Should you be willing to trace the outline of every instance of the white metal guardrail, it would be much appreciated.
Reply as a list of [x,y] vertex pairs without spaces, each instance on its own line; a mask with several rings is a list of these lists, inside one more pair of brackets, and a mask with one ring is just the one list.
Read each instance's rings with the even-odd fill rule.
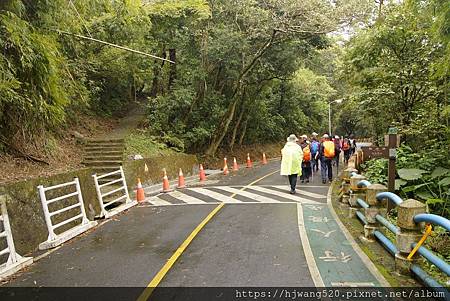
[[[131,201],[129,195],[125,178],[122,166],[118,170],[99,176],[95,174],[93,176],[99,202],[101,209],[100,217],[110,218],[110,217],[134,206],[137,205],[137,201]],[[120,178],[114,179],[110,181],[100,184],[99,181],[100,179],[104,179],[113,176],[120,176]],[[121,205],[112,208],[111,209],[112,205],[117,205],[117,203],[121,203]],[[111,189],[114,185],[121,185],[117,188]],[[106,208],[110,206],[110,209]],[[107,192],[106,189],[109,189]]]
[[6,248],[0,251],[0,258],[8,254],[7,261],[0,264],[0,280],[14,273],[28,265],[30,265],[33,261],[33,257],[23,257],[16,253],[9,220],[6,205],[6,197],[4,196],[0,196],[0,209],[1,213],[0,218],[0,223],[2,226],[0,229],[0,240],[6,243]]
[[[49,187],[45,187],[42,185],[38,186],[39,193],[42,204],[45,219],[49,234],[47,241],[43,242],[39,245],[39,249],[43,250],[57,246],[70,239],[97,225],[97,221],[90,221],[87,219],[82,197],[81,190],[78,178],[75,178],[73,181]],[[75,186],[75,192],[64,195],[48,200],[46,196],[47,191],[59,189],[71,186]],[[61,221],[55,224],[51,218],[55,219],[58,215],[71,210],[75,213],[75,208],[78,214]],[[57,235],[54,230],[77,220],[81,220],[81,223]],[[49,204],[55,204],[58,202],[63,206],[62,208],[54,211],[50,211]],[[72,198],[76,196],[76,204],[67,200]]]

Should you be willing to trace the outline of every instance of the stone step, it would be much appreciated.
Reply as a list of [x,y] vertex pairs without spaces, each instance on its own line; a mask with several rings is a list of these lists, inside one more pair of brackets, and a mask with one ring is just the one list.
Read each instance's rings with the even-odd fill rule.
[[84,165],[89,166],[98,166],[102,167],[107,166],[115,166],[119,167],[123,164],[122,160],[98,160],[96,161],[86,161],[85,160]]
[[122,138],[112,138],[108,139],[88,139],[87,138],[86,143],[111,143],[109,142],[116,143],[124,143],[124,139]]
[[86,156],[93,156],[91,157],[98,156],[118,156],[122,157],[123,155],[123,150],[118,151],[120,150],[114,151],[116,150],[109,151],[111,150],[107,150],[103,151],[88,151],[90,152],[86,153]]
[[88,143],[90,144],[86,144],[85,147],[124,147],[124,144],[122,143]]
[[124,146],[88,146],[90,147],[85,147],[84,149],[86,153],[96,152],[100,152],[103,153],[106,151],[110,151],[123,152]]

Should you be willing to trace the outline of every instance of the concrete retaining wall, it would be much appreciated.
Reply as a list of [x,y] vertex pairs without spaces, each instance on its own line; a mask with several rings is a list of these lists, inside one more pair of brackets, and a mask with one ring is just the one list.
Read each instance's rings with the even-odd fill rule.
[[[46,240],[48,235],[41,204],[37,188],[38,185],[50,186],[72,181],[74,177],[78,177],[79,179],[86,211],[89,219],[93,219],[94,216],[100,212],[92,175],[92,170],[88,168],[60,174],[44,178],[37,178],[13,183],[0,187],[0,194],[6,194],[7,200],[7,208],[11,224],[14,240],[18,253],[22,255],[28,254],[37,249],[38,244]],[[134,197],[134,192],[136,180],[139,176],[144,183],[153,183],[162,181],[162,169],[166,167],[169,177],[176,177],[178,173],[178,169],[181,167],[186,175],[190,175],[197,166],[197,160],[195,155],[177,154],[168,156],[160,157],[146,158],[142,160],[128,161],[124,163],[124,171],[131,198]],[[49,193],[47,198],[51,198],[74,191],[72,188],[63,189],[58,190],[58,195]],[[144,172],[146,163],[148,167],[148,172]],[[73,216],[70,211],[66,214]]]

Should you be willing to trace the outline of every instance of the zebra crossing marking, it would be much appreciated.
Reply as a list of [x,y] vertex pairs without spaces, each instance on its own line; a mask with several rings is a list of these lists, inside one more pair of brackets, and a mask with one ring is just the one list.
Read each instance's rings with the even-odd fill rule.
[[258,186],[252,186],[251,189],[255,190],[283,198],[292,200],[298,203],[318,204],[322,204],[320,203],[315,201],[300,197],[289,194],[284,195],[280,196],[277,191],[272,190],[264,187]]
[[204,201],[186,194],[182,193],[179,191],[173,191],[175,192],[171,193],[171,196],[188,204],[206,204],[208,203]]
[[[281,203],[280,201],[272,199],[259,195],[245,191],[242,191],[238,189],[226,186],[220,186],[219,189],[229,192],[234,193],[236,193],[236,195],[241,195],[257,201],[263,203]],[[253,185],[252,188],[254,187]]]
[[[164,198],[159,195],[148,198],[147,202],[155,206],[168,206],[181,205],[204,204],[233,203],[231,204],[256,204],[271,203],[269,204],[295,203],[315,205],[321,205],[322,203],[306,198],[281,192],[270,188],[285,189],[285,186],[278,185],[274,186],[255,186],[250,187],[254,192],[240,190],[236,188],[227,186],[201,187],[197,187],[187,188],[187,190],[200,194],[213,201],[206,201],[185,193],[181,190],[170,192],[167,196],[180,202],[174,203],[170,199]],[[227,192],[242,196],[254,200],[249,202],[240,200],[226,195]],[[323,195],[307,192],[310,197],[323,198]],[[255,191],[264,193],[267,195],[272,195],[279,199],[275,199],[255,193]],[[210,188],[222,191],[220,192],[212,190]],[[304,191],[298,191],[300,194]],[[283,202],[279,200],[283,198]]]
[[240,203],[242,202],[238,200],[211,190],[209,190],[202,188],[191,188],[192,191],[197,192],[201,194],[212,198],[222,202],[225,203]]
[[[301,188],[297,190],[297,193],[310,197],[323,199],[326,198],[326,195],[319,194],[303,190]],[[280,189],[287,191],[289,191],[290,188],[284,185],[274,185],[270,187],[272,187]],[[322,186],[316,186],[319,187],[323,187],[327,188],[328,187]],[[314,187],[312,186],[305,186],[308,187]]]

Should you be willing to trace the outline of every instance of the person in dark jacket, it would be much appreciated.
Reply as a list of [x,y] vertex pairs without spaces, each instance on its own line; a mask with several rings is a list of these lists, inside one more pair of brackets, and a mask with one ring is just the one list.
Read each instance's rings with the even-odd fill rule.
[[336,169],[336,174],[338,173],[339,169],[340,156],[341,150],[341,140],[339,136],[337,135],[336,135],[334,140],[335,148],[335,159],[334,157]]
[[344,163],[347,164],[349,160],[351,151],[349,139],[346,137],[343,142],[342,147],[342,149],[344,153]]
[[317,156],[321,163],[321,172],[322,182],[324,185],[327,181],[327,177],[331,184],[333,176],[332,169],[332,162],[335,157],[335,144],[330,138],[328,134],[323,134],[323,142],[321,142]]
[[311,153],[311,162],[312,172],[316,173],[319,169],[319,160],[317,157],[319,149],[320,143],[320,142],[318,139],[318,134],[314,132],[312,134],[310,147]]

